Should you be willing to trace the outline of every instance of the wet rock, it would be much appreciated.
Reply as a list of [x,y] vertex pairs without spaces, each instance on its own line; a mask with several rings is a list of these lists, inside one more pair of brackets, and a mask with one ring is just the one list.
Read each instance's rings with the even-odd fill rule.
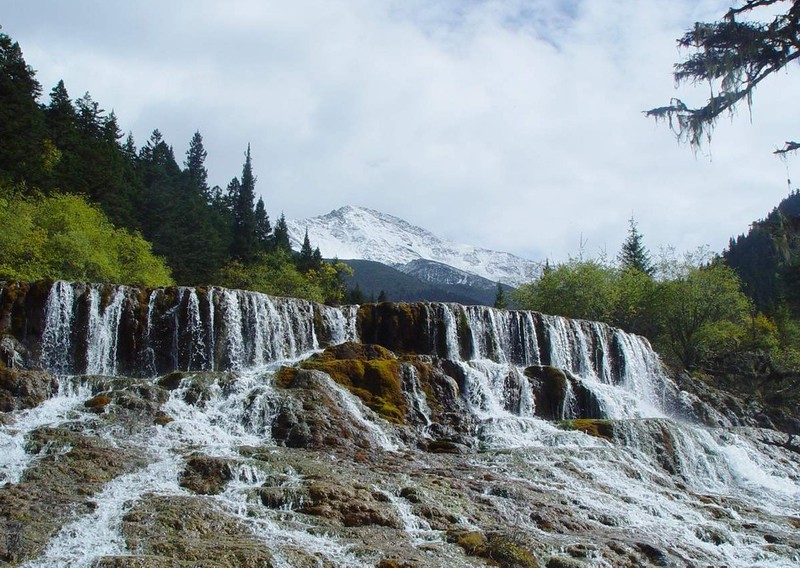
[[289,447],[318,449],[328,447],[357,448],[373,448],[378,445],[373,433],[356,419],[339,393],[332,388],[332,379],[326,374],[315,370],[297,369],[292,371],[292,379],[287,386],[291,391],[291,397],[285,397],[279,404],[278,411],[272,425],[272,437],[278,443]]
[[20,482],[0,487],[0,562],[17,563],[37,557],[60,528],[77,514],[91,513],[95,505],[91,497],[114,477],[142,467],[145,462],[142,457],[114,446],[97,436],[73,432],[64,426],[56,428],[42,428],[29,434],[26,451],[36,456],[36,460],[23,474]]
[[257,540],[254,535],[235,518],[215,508],[210,502],[192,497],[147,495],[123,517],[122,530],[128,549],[144,556],[145,562],[154,556],[165,560],[164,565],[174,566],[229,567],[273,567],[272,555],[265,545]]
[[610,420],[592,419],[575,419],[562,421],[560,424],[563,428],[570,430],[575,430],[583,432],[590,435],[613,442],[615,430],[615,421]]
[[186,465],[180,476],[179,483],[182,487],[186,488],[195,493],[203,495],[216,495],[222,492],[226,483],[234,477],[229,460],[221,458],[202,455],[193,455],[186,459]]
[[24,409],[33,408],[52,396],[58,391],[58,382],[51,374],[41,370],[10,369],[0,362],[0,412],[10,412]]
[[318,480],[309,485],[307,489],[307,497],[302,506],[298,507],[299,512],[334,520],[346,527],[373,526],[379,526],[397,528],[403,528],[402,522],[386,496],[369,488],[359,485],[349,487],[332,480]]
[[391,352],[380,346],[347,343],[342,345],[329,347],[322,353],[311,357],[300,364],[302,368],[322,371],[338,383],[360,398],[365,405],[388,421],[400,424],[405,422],[408,411],[408,404],[402,388],[402,366]]
[[532,386],[534,393],[535,408],[537,415],[547,420],[562,420],[566,414],[567,397],[569,390],[569,382],[565,373],[560,369],[548,366],[532,366],[526,368],[524,372],[533,382]]

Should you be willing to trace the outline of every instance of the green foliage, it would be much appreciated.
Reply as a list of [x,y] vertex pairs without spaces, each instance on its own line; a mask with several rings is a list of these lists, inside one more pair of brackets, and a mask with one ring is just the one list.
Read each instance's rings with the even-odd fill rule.
[[617,274],[614,269],[594,260],[585,261],[571,258],[567,263],[561,264],[544,272],[540,279],[532,283],[520,286],[515,293],[516,302],[523,308],[570,317],[602,321],[611,321],[618,295]]
[[246,264],[235,259],[222,269],[216,279],[216,283],[223,286],[257,291],[276,296],[295,297],[323,303],[338,304],[343,301],[345,292],[343,276],[349,269],[346,265],[337,262],[333,264],[324,263],[317,269],[302,273],[298,270],[290,253],[280,249],[268,253],[262,253],[255,262]]
[[688,269],[686,276],[661,283],[659,293],[659,312],[663,328],[659,338],[685,367],[692,369],[705,349],[713,349],[723,341],[732,342],[740,341],[743,334],[740,330],[745,324],[749,308],[749,302],[740,289],[739,281],[732,269],[720,262],[715,262],[708,266]]
[[660,281],[630,266],[618,269],[605,265],[600,261],[571,259],[566,263],[548,268],[537,281],[521,286],[516,293],[516,301],[524,308],[575,318],[604,321],[627,330],[648,336],[667,357],[687,368],[692,368],[703,358],[715,353],[726,352],[747,346],[774,344],[778,329],[766,317],[751,312],[750,303],[740,289],[739,281],[734,271],[720,261],[704,263],[706,256],[703,250],[680,258],[672,254],[662,254],[659,264]]
[[12,196],[0,201],[0,224],[4,229],[0,234],[0,279],[31,280],[44,278],[94,281],[157,286],[172,284],[168,268],[162,260],[153,255],[149,244],[138,234],[115,228],[101,211],[79,196],[57,194],[36,200]]

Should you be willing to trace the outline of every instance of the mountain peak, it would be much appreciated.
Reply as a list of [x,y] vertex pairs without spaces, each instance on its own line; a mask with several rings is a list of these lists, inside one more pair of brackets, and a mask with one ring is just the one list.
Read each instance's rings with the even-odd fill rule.
[[395,216],[364,207],[346,205],[323,215],[307,219],[286,221],[293,246],[299,248],[307,229],[311,243],[319,247],[323,257],[330,258],[371,260],[396,267],[403,266],[415,260],[423,259],[437,262],[483,278],[516,286],[532,280],[540,273],[541,267],[539,263],[510,254],[477,247],[449,242],[424,229]]

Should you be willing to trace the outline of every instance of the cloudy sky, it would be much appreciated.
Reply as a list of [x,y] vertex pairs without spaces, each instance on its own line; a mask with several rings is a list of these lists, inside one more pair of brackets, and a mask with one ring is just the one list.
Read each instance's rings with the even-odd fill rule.
[[668,244],[685,251],[705,244],[718,251],[788,194],[787,173],[800,180],[800,156],[785,163],[770,153],[785,141],[800,136],[800,122],[794,110],[800,87],[798,68],[772,78],[756,92],[752,116],[744,108],[734,120],[721,119],[710,147],[698,154],[676,143],[668,128],[643,117],[642,110],[666,104],[673,95],[701,104],[709,90],[702,86],[674,91],[671,66],[682,57],[674,42],[693,22],[716,20],[732,0],[251,0],[217,1],[0,0],[0,26],[20,44],[46,93],[62,78],[74,99],[88,91],[141,145],[158,127],[182,163],[191,135],[198,129],[204,137],[210,181],[223,187],[241,173],[244,151],[251,144],[258,189],[273,220],[283,211],[289,219],[320,215],[345,204],[360,205],[396,215],[454,241],[512,252],[529,258],[562,260],[577,253],[582,241],[589,256],[604,251],[615,256],[633,215],[651,251]]

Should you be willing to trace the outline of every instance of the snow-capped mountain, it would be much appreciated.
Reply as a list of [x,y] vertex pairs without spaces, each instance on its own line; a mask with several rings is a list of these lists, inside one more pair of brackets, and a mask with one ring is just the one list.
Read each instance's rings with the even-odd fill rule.
[[540,274],[541,267],[539,263],[507,253],[447,241],[422,228],[413,225],[399,218],[370,209],[346,205],[325,215],[307,219],[287,221],[291,241],[294,248],[299,249],[307,229],[312,246],[318,246],[323,257],[330,258],[371,260],[399,268],[419,259],[434,261],[489,280],[516,286],[530,281]]

